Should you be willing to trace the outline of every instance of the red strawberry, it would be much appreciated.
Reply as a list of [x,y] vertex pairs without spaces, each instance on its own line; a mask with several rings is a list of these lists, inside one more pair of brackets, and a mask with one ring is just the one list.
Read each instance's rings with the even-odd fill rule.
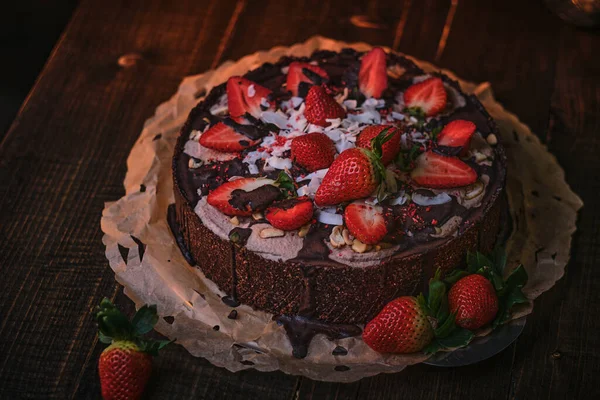
[[345,224],[351,234],[364,244],[375,244],[381,241],[387,233],[387,230],[382,207],[369,205],[361,201],[349,204],[345,209],[344,218]]
[[319,206],[335,205],[342,202],[367,197],[376,189],[381,179],[375,164],[379,160],[375,160],[371,152],[368,150],[356,148],[352,148],[344,151],[334,160],[324,178],[315,195],[315,203]]
[[271,207],[267,208],[265,213],[265,217],[273,227],[287,231],[297,229],[310,222],[313,216],[313,204],[311,200],[306,197],[301,197],[294,199],[290,199],[274,203]]
[[246,136],[237,132],[231,127],[221,122],[219,122],[201,135],[199,141],[202,146],[223,152],[238,152],[256,144],[260,141],[253,141]]
[[273,184],[275,182],[271,179],[259,178],[242,178],[226,182],[208,194],[207,202],[218,209],[223,213],[230,216],[248,216],[252,214],[252,210],[248,207],[241,209],[234,207],[230,202],[232,196],[232,192],[239,189],[248,192],[265,185]]
[[322,86],[312,86],[307,94],[305,102],[306,105],[304,114],[308,122],[324,127],[330,124],[325,120],[327,119],[345,118],[346,113],[342,106],[337,103],[326,91]]
[[[243,116],[246,112],[257,118],[259,118],[262,112],[261,104],[262,98],[267,99],[272,91],[254,82],[242,77],[235,76],[230,78],[227,83],[226,89],[230,116],[235,117]],[[269,102],[270,108],[274,106],[274,102]]]
[[384,125],[372,125],[374,126],[369,126],[362,130],[357,139],[356,146],[361,148],[372,149],[372,140],[381,133],[384,129],[391,128],[391,130],[386,133],[386,135],[393,134],[393,136],[386,142],[382,146],[382,155],[381,160],[384,165],[389,164],[397,155],[400,150],[401,132],[398,128]]
[[291,92],[293,96],[298,96],[298,90],[300,82],[306,82],[311,85],[320,84],[320,82],[315,82],[305,75],[302,69],[307,69],[313,72],[317,75],[324,79],[328,79],[329,77],[326,71],[318,66],[307,63],[295,62],[291,62],[289,67],[286,84],[287,90]]
[[298,164],[305,168],[310,172],[329,167],[333,161],[336,153],[335,145],[331,139],[323,133],[314,132],[294,138],[291,145],[291,158]]
[[416,168],[411,171],[411,177],[415,183],[421,186],[432,188],[450,188],[464,186],[474,183],[477,179],[477,173],[468,165],[456,157],[450,157],[439,155],[431,151],[429,151],[420,155],[416,160]]
[[415,297],[408,296],[404,296],[396,299],[387,304],[378,315],[365,326],[362,337],[365,343],[374,350],[380,353],[410,353],[422,350],[425,346],[431,342],[434,336],[434,332],[427,318],[426,314],[419,305]]
[[454,120],[444,126],[444,127],[437,138],[438,145],[453,147],[462,147],[461,156],[465,156],[468,154],[470,145],[471,138],[476,129],[476,125],[473,122],[465,120]]
[[419,107],[427,116],[433,116],[441,112],[446,108],[447,96],[442,79],[438,77],[433,77],[414,84],[407,89],[404,94],[404,102],[407,108]]
[[386,54],[384,50],[378,47],[376,47],[362,57],[359,75],[359,87],[361,92],[368,98],[372,97],[377,98],[381,98],[383,92],[387,87],[387,77]]
[[116,341],[104,350],[101,355],[99,361],[99,372],[102,396],[104,400],[137,399],[141,398],[143,392],[146,384],[151,374],[152,366],[152,358],[150,354],[142,352],[138,346],[132,341]]
[[102,396],[104,400],[140,399],[151,374],[152,366],[152,355],[157,355],[155,354],[170,341],[153,341],[139,336],[152,330],[158,319],[155,306],[144,306],[140,308],[131,322],[106,298],[101,302],[96,318],[99,329],[99,340],[104,343],[112,343],[100,355],[98,366]]
[[480,328],[491,322],[495,317],[498,311],[498,298],[494,288],[490,281],[482,275],[477,274],[473,274],[465,277],[456,282],[451,288],[448,294],[448,300],[449,308],[452,313],[456,313],[456,324],[464,329],[475,330]]

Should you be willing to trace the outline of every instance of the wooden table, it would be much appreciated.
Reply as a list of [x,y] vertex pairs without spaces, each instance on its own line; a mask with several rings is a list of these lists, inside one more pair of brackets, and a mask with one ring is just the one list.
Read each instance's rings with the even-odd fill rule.
[[[296,43],[318,34],[347,41],[364,41],[389,47],[454,70],[462,79],[491,82],[498,99],[534,130],[565,169],[568,183],[585,200],[565,277],[550,291],[540,297],[521,337],[509,349],[478,365],[448,369],[419,365],[393,375],[382,375],[350,384],[321,383],[280,373],[262,373],[251,370],[234,374],[191,356],[180,346],[170,346],[155,362],[156,374],[146,395],[153,399],[192,398],[280,399],[311,398],[493,399],[600,398],[600,386],[595,379],[600,370],[600,319],[596,314],[600,306],[599,203],[596,199],[600,190],[600,49],[598,32],[579,30],[556,17],[539,1],[420,0],[375,1],[359,6],[345,0],[296,1],[194,0],[165,1],[155,0],[82,0],[0,146],[0,398],[98,398],[97,358],[104,347],[98,344],[92,310],[102,297],[109,297],[130,314],[134,306],[122,293],[105,258],[99,221],[104,202],[120,198],[128,153],[153,108],[173,94],[182,78],[261,49]],[[363,27],[350,17],[366,14],[379,18],[377,26]],[[120,66],[116,60],[126,54],[134,54],[132,65]]]

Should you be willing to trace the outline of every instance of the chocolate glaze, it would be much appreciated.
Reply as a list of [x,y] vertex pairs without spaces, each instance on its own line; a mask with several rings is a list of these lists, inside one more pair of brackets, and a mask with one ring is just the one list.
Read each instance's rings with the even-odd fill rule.
[[176,213],[175,204],[168,205],[167,214],[167,222],[179,248],[183,256],[187,262],[191,265],[196,265],[194,258],[188,249],[180,230],[179,224],[177,222],[176,217]]

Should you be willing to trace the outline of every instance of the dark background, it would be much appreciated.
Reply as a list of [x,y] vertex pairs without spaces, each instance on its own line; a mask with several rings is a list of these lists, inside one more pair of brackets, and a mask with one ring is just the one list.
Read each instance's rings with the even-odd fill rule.
[[[444,399],[573,399],[600,398],[597,376],[600,371],[600,323],[597,314],[600,307],[600,210],[597,198],[600,187],[600,39],[597,30],[579,29],[562,21],[539,0],[482,1],[478,0],[386,0],[352,3],[345,0],[247,0],[91,0],[27,1],[2,6],[0,29],[3,53],[0,87],[0,399],[31,398],[100,398],[96,364],[103,347],[98,344],[91,311],[103,296],[109,297],[130,314],[134,308],[117,284],[105,258],[99,223],[103,203],[122,197],[127,156],[146,118],[175,91],[182,78],[262,49],[302,42],[316,33],[349,42],[360,41],[384,45],[452,70],[465,80],[491,82],[498,100],[530,126],[564,167],[569,185],[585,200],[573,244],[572,259],[561,282],[540,297],[520,339],[503,352],[477,365],[451,369],[417,365],[398,374],[378,376],[347,385],[317,382],[280,373],[261,373],[251,370],[234,374],[191,356],[181,346],[170,346],[155,362],[155,375],[146,397],[156,399],[184,398],[279,399],[312,398],[345,399],[371,398]],[[128,52],[141,55],[140,61],[130,69],[117,66],[117,59]],[[351,22],[351,16],[367,14],[376,19],[376,28],[365,28]]]

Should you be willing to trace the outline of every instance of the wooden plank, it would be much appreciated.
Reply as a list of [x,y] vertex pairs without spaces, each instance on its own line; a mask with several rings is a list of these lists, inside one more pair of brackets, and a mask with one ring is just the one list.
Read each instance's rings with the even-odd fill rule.
[[568,182],[583,199],[585,206],[580,213],[578,228],[572,248],[572,259],[562,280],[551,290],[543,295],[536,301],[534,313],[518,345],[515,361],[515,387],[511,398],[600,398],[600,390],[596,381],[596,372],[600,370],[600,357],[595,349],[600,347],[599,331],[600,323],[595,314],[600,305],[600,282],[598,268],[600,241],[599,229],[600,211],[597,206],[597,195],[600,188],[600,165],[598,158],[600,143],[598,136],[600,129],[600,88],[597,83],[600,72],[600,59],[596,56],[600,50],[600,42],[591,33],[569,26],[563,26],[556,44],[558,55],[556,66],[548,127],[543,137],[565,170]]
[[[74,398],[99,397],[96,364],[101,347],[96,345],[96,329],[90,312],[103,296],[114,297],[118,287],[104,257],[99,222],[103,202],[115,200],[121,196],[126,157],[144,122],[158,104],[174,92],[183,76],[210,68],[220,42],[237,1],[209,1],[203,4],[193,1],[166,2],[158,1],[87,1],[82,2],[27,101],[1,145],[0,200],[2,235],[0,246],[0,267],[4,282],[0,297],[0,382],[0,397]],[[189,383],[217,397],[225,379],[232,392],[245,388],[250,391],[272,393],[271,397],[286,397],[295,385],[295,378],[274,379],[272,375],[222,374],[223,370],[188,355],[174,345],[157,364],[158,373],[170,371],[189,372],[182,381],[170,381],[174,373],[159,381],[156,393],[168,393],[169,387],[182,388]],[[124,54],[140,55],[138,62],[129,68],[120,67],[116,61]],[[122,306],[131,303],[120,296],[117,302]]]

